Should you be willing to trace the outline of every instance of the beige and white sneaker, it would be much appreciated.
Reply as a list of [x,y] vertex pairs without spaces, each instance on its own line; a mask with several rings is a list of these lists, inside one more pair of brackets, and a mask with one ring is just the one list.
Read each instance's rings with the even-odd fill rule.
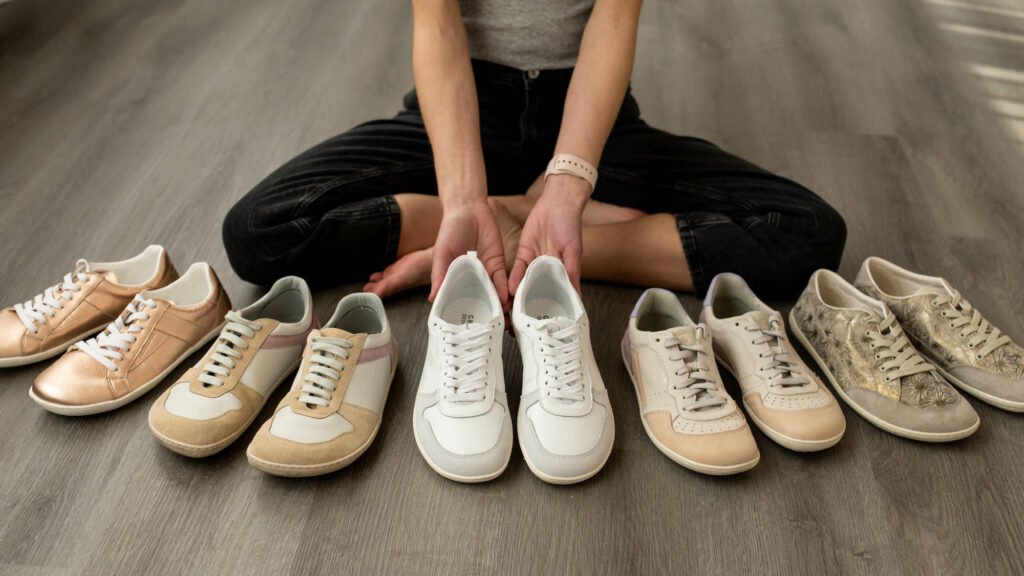
[[872,257],[865,260],[855,281],[857,287],[871,296],[886,303],[895,315],[916,347],[939,371],[945,378],[962,390],[991,405],[1014,412],[1024,412],[1024,349],[987,320],[948,282],[942,278],[917,274],[877,257]]
[[167,286],[137,294],[116,320],[97,336],[77,343],[67,353],[36,377],[29,396],[46,410],[59,414],[73,416],[94,414],[114,410],[139,398],[154,387],[185,359],[216,336],[230,307],[230,301],[212,268],[207,263],[196,263],[178,279]]
[[714,361],[711,334],[706,325],[693,323],[674,294],[663,289],[649,289],[639,299],[633,311],[622,344],[623,360],[634,384],[644,427],[655,446],[673,461],[691,470],[712,475],[730,475],[750,470],[758,463],[760,454],[745,417],[725,390]]
[[976,431],[980,423],[977,413],[912,345],[897,318],[884,302],[870,298],[833,272],[822,269],[813,274],[807,287],[790,313],[790,328],[817,363],[841,399],[866,420],[892,434],[920,441],[946,442],[965,438]]
[[290,276],[278,280],[266,295],[244,309],[227,313],[225,327],[203,358],[163,394],[153,405],[149,414],[149,427],[156,438],[171,451],[190,457],[206,457],[221,451],[237,439],[260,413],[270,395],[299,365],[307,337],[316,325],[309,288],[302,278]]
[[811,369],[805,365],[788,340],[782,315],[759,300],[740,276],[727,273],[717,275],[712,281],[705,300],[700,320],[711,329],[714,350],[719,362],[735,377],[741,387],[743,405],[756,426],[772,440],[789,449],[804,452],[823,450],[835,445],[843,436],[846,424],[841,408]]
[[288,394],[280,403],[273,417],[260,428],[246,452],[250,464],[269,474],[292,477],[321,475],[341,469],[355,460],[371,445],[380,427],[382,414],[397,362],[397,350],[382,302],[375,294],[357,293],[343,297],[332,317],[323,327],[310,333],[299,371]]
[[94,334],[113,321],[139,292],[164,287],[179,277],[162,246],[152,245],[131,259],[106,263],[78,260],[73,271],[64,276],[63,281],[45,290],[28,301],[0,311],[0,367],[15,367],[45,360],[61,354],[76,342]]

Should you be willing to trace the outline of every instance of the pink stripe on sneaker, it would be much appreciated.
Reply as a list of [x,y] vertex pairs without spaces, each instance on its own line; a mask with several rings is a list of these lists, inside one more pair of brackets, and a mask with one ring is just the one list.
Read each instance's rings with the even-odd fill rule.
[[361,364],[368,363],[387,356],[391,357],[392,362],[394,361],[394,357],[396,354],[396,346],[393,338],[388,341],[386,345],[377,347],[370,349],[363,349],[359,356],[357,364]]
[[303,332],[298,334],[286,336],[270,336],[264,341],[260,348],[263,349],[275,349],[299,346],[304,346],[309,334],[317,325],[315,317],[309,327]]

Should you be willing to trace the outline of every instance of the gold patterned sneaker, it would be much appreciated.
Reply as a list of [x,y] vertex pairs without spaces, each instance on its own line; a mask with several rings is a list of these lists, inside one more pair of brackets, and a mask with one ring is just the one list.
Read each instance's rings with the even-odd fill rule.
[[138,292],[163,287],[179,277],[162,246],[151,245],[135,257],[121,261],[102,263],[77,260],[74,271],[65,275],[63,281],[45,290],[31,300],[0,311],[0,367],[14,367],[41,361],[59,355],[76,342],[99,331],[116,317]]
[[838,394],[854,411],[876,426],[895,435],[926,442],[945,442],[965,438],[976,430],[981,422],[974,410],[934,368],[920,356],[908,339],[896,317],[883,302],[868,297],[834,273],[827,270],[819,270],[813,274],[807,287],[790,314],[790,328],[815,360]]
[[382,414],[397,363],[397,350],[382,303],[375,294],[357,293],[343,297],[332,317],[323,327],[310,333],[301,365],[289,393],[278,406],[274,416],[260,428],[247,450],[249,464],[269,474],[293,477],[321,475],[341,469],[354,461],[371,445],[381,425]]
[[203,358],[176,383],[169,387],[153,405],[149,414],[149,427],[156,438],[171,451],[190,457],[207,457],[226,448],[245,431],[262,410],[269,396],[298,366],[308,334],[316,327],[311,296],[306,282],[299,277],[290,276],[278,280],[264,296],[243,310],[227,312],[225,327]]
[[1014,412],[1024,412],[1024,349],[990,323],[944,279],[914,273],[875,256],[865,260],[854,284],[869,295],[886,303],[896,316],[917,348],[929,359],[948,380],[962,390],[991,405]]
[[30,397],[46,410],[59,414],[73,416],[94,414],[113,410],[131,402],[150,390],[187,357],[217,335],[231,303],[210,265],[198,262],[176,281],[162,288],[142,292],[134,297],[121,314],[97,337],[78,342],[64,355],[37,377],[30,391]]

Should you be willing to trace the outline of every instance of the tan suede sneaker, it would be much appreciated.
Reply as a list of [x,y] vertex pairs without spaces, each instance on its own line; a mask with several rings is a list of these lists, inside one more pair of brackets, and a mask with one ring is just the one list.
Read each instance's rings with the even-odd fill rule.
[[1024,348],[994,326],[948,282],[942,278],[917,274],[877,257],[865,259],[854,285],[869,295],[886,303],[899,320],[914,344],[953,385],[990,405],[1014,412],[1024,412]]
[[622,344],[623,359],[634,385],[644,427],[655,446],[673,461],[691,470],[712,475],[730,475],[750,470],[758,463],[760,455],[746,420],[734,401],[726,392],[714,360],[711,335],[706,325],[693,323],[674,294],[663,289],[649,289],[642,295],[633,311]]
[[322,329],[312,331],[308,339],[301,366],[289,393],[280,403],[273,417],[260,428],[246,452],[250,464],[268,474],[293,477],[321,475],[341,469],[354,461],[371,445],[381,425],[381,418],[397,362],[397,350],[382,303],[376,295],[368,293],[349,294],[340,301],[334,314]]
[[788,340],[782,315],[759,300],[741,277],[734,274],[719,274],[712,280],[700,319],[711,329],[714,349],[719,362],[734,375],[741,388],[743,405],[754,424],[766,435],[779,444],[792,450],[806,452],[823,450],[835,445],[843,436],[846,424],[841,408],[812,370],[804,364]]
[[799,341],[809,352],[843,401],[872,424],[895,435],[926,442],[946,442],[965,438],[976,431],[980,423],[977,413],[912,345],[896,317],[883,302],[870,298],[831,271],[819,270],[812,275],[807,287],[790,313],[790,327]]
[[278,280],[266,295],[242,310],[228,312],[226,325],[205,355],[176,383],[167,389],[153,405],[149,414],[149,426],[155,437],[170,450],[189,457],[209,456],[227,447],[245,431],[262,410],[268,397],[298,367],[308,334],[317,326],[307,282],[298,277],[290,276]]
[[165,287],[140,293],[130,302],[121,315],[96,337],[76,343],[69,351],[37,377],[30,391],[30,397],[47,411],[72,416],[93,414],[114,410],[140,397],[156,385],[182,361],[218,334],[231,302],[209,264],[197,263],[177,280]]
[[99,331],[116,317],[138,292],[164,287],[179,276],[162,246],[151,245],[138,255],[126,260],[102,263],[78,259],[74,271],[65,275],[63,281],[45,290],[28,301],[0,311],[0,367],[20,366],[44,360],[61,354],[74,343]]

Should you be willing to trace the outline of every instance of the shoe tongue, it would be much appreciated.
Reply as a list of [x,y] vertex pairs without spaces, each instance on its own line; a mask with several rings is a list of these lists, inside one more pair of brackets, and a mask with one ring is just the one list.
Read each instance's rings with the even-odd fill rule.
[[920,286],[911,296],[927,295],[950,296],[954,294],[953,288],[944,280],[942,280],[942,286],[924,285]]
[[752,311],[744,314],[740,317],[747,319],[759,328],[764,330],[765,329],[770,329],[773,318],[773,314],[763,311],[756,310],[758,311]]
[[339,328],[326,327],[319,330],[321,336],[330,338],[343,339],[347,340],[352,338],[354,334]]
[[681,343],[685,345],[693,345],[698,342],[697,333],[697,326],[680,326],[672,328],[666,332],[677,339]]

